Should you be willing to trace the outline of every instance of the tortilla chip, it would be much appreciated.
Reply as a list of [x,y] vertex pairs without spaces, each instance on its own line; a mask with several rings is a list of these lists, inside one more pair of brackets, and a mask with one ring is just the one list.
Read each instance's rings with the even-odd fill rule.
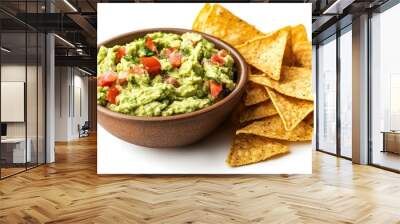
[[234,141],[227,159],[226,161],[230,166],[234,167],[249,164],[255,163],[266,160],[277,155],[278,155],[290,152],[287,146],[263,137],[251,135],[238,135],[234,137]]
[[312,128],[314,125],[314,113],[310,113],[304,120],[304,122],[311,126]]
[[293,56],[294,61],[294,65],[301,67],[311,68],[312,60],[312,47],[311,43],[308,39],[306,30],[304,26],[304,25],[301,24],[296,26],[292,27],[291,34],[291,41]]
[[293,45],[293,53],[295,61],[295,65],[302,67],[310,68],[311,70],[312,64],[312,47],[311,42],[307,41],[300,41],[302,42],[298,42]]
[[244,102],[245,106],[248,106],[260,103],[268,100],[269,98],[268,94],[264,87],[260,85],[253,83],[249,82],[246,88],[246,93],[244,98]]
[[281,118],[277,115],[265,118],[259,121],[256,121],[236,131],[236,134],[251,134],[265,137],[273,139],[277,139],[291,141],[308,141],[312,140],[313,128],[308,125],[304,122],[300,122],[293,130],[289,131],[285,130],[285,128]]
[[292,40],[291,33],[292,28],[289,26],[287,26],[279,30],[286,30],[288,33],[287,41],[283,57],[283,61],[282,64],[287,66],[291,66],[295,63],[292,48],[292,43],[291,38]]
[[[232,45],[236,45],[241,44],[257,36],[263,35],[264,34],[253,26],[236,16],[225,8],[218,4],[213,4],[207,13],[200,11],[200,13],[208,15],[203,25],[199,26],[197,24],[193,27],[195,30],[209,34],[219,38],[227,42]],[[203,20],[205,15],[200,15],[199,21]]]
[[195,21],[193,22],[192,29],[195,30],[202,30],[205,22],[206,21],[210,11],[211,7],[212,6],[208,3],[206,3],[200,11],[196,17]]
[[298,42],[304,41],[308,41],[307,33],[305,28],[304,25],[300,24],[299,25],[293,26],[291,30],[291,40],[293,45]]
[[[303,25],[298,25],[293,27],[289,26],[282,28],[279,31],[285,30],[288,31],[288,36],[282,64],[287,66],[291,66],[295,65],[295,58],[293,52],[293,44],[300,41],[307,41],[307,34]],[[293,39],[292,37],[293,34]]]
[[271,77],[272,79],[276,80],[280,79],[281,68],[287,40],[288,36],[288,30],[280,30],[273,33],[262,37],[251,40],[241,45],[236,46],[236,49],[240,52],[247,62]]
[[312,82],[312,76],[311,69],[296,67],[292,67],[282,66],[281,79],[280,81],[276,81],[266,76],[258,75],[251,75],[249,78],[250,81],[273,88],[273,89],[282,94],[300,99],[313,101]]
[[278,114],[278,113],[275,108],[270,99],[269,101],[263,102],[259,104],[255,105],[244,110],[240,116],[240,123],[242,123],[248,121],[260,119],[265,117],[272,116]]
[[304,100],[301,100],[283,95],[273,90],[268,87],[266,87],[268,93],[274,105],[284,124],[285,129],[289,131],[294,129],[307,115],[313,111],[314,107],[313,102]]

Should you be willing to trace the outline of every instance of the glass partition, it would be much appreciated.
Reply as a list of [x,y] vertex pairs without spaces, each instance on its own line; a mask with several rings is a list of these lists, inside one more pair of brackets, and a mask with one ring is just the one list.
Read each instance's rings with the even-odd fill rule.
[[[0,83],[0,104],[1,137],[0,152],[0,177],[1,179],[37,166],[37,165],[45,163],[45,87],[45,61],[46,57],[45,46],[46,42],[44,34],[34,28],[15,18],[10,14],[0,13]],[[16,9],[19,16],[23,16],[25,12],[36,13],[43,9],[37,4],[44,1],[30,1],[27,6],[27,1],[12,2],[10,1],[6,2],[0,1],[0,7],[4,6],[8,6]]]
[[1,85],[1,104],[0,108],[1,112],[2,137],[1,142],[1,156],[2,166],[1,174],[3,178],[25,170],[26,168],[26,162],[30,162],[31,156],[30,143],[27,144],[27,131],[25,107],[26,107],[26,79],[27,69],[26,62],[27,58],[26,43],[26,32],[14,32],[4,33],[1,34]]

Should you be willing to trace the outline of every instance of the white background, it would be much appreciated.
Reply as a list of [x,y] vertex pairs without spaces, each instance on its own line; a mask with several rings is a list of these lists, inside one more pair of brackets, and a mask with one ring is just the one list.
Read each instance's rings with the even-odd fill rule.
[[[232,131],[227,125],[223,125],[207,138],[196,144],[184,148],[174,149],[152,149],[130,144],[111,135],[99,125],[98,130],[98,162],[97,169],[99,174],[279,174],[283,173],[290,174],[310,174],[312,169],[312,148],[311,143],[290,144],[290,154],[264,162],[236,168],[229,167],[225,162],[233,138]],[[98,13],[97,42],[100,43],[117,35],[145,28],[169,27],[184,28],[190,29],[197,14],[204,4],[187,3],[183,4],[163,4],[145,3],[111,4],[103,3],[98,5]],[[311,38],[311,4],[276,4],[254,3],[221,4],[243,20],[255,25],[260,31],[269,32],[287,25],[305,24],[310,40]]]

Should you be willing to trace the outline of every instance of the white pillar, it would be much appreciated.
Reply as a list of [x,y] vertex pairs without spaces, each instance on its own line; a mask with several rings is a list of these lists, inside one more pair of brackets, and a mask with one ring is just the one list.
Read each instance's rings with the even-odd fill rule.
[[352,159],[354,163],[363,164],[368,164],[368,88],[368,15],[365,14],[353,20],[352,27],[352,68],[353,72],[352,87],[352,93],[353,97],[352,102]]
[[47,34],[46,39],[47,50],[46,55],[47,64],[46,79],[47,93],[46,91],[47,96],[46,119],[47,124],[46,129],[47,130],[46,135],[46,141],[47,145],[46,154],[46,163],[51,163],[55,161],[55,147],[54,143],[55,129],[55,73],[54,66],[55,68],[55,63],[54,46],[55,48],[54,39],[54,34]]
[[[55,130],[55,47],[54,34],[50,33],[46,35],[46,163],[50,163],[55,162],[55,146],[54,142]],[[46,6],[47,8],[46,12],[54,12],[54,7],[52,3],[48,0]]]

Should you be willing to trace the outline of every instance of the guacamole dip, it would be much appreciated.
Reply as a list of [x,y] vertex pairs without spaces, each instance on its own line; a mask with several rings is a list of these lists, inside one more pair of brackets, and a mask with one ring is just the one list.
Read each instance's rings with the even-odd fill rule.
[[171,33],[155,32],[134,40],[124,45],[118,45],[108,48],[103,46],[99,48],[97,58],[98,83],[97,92],[97,103],[108,108],[113,111],[136,116],[167,116],[191,112],[208,106],[220,100],[232,91],[235,87],[234,76],[234,60],[225,49],[216,49],[214,44],[203,38],[200,34],[187,32],[181,35]]

